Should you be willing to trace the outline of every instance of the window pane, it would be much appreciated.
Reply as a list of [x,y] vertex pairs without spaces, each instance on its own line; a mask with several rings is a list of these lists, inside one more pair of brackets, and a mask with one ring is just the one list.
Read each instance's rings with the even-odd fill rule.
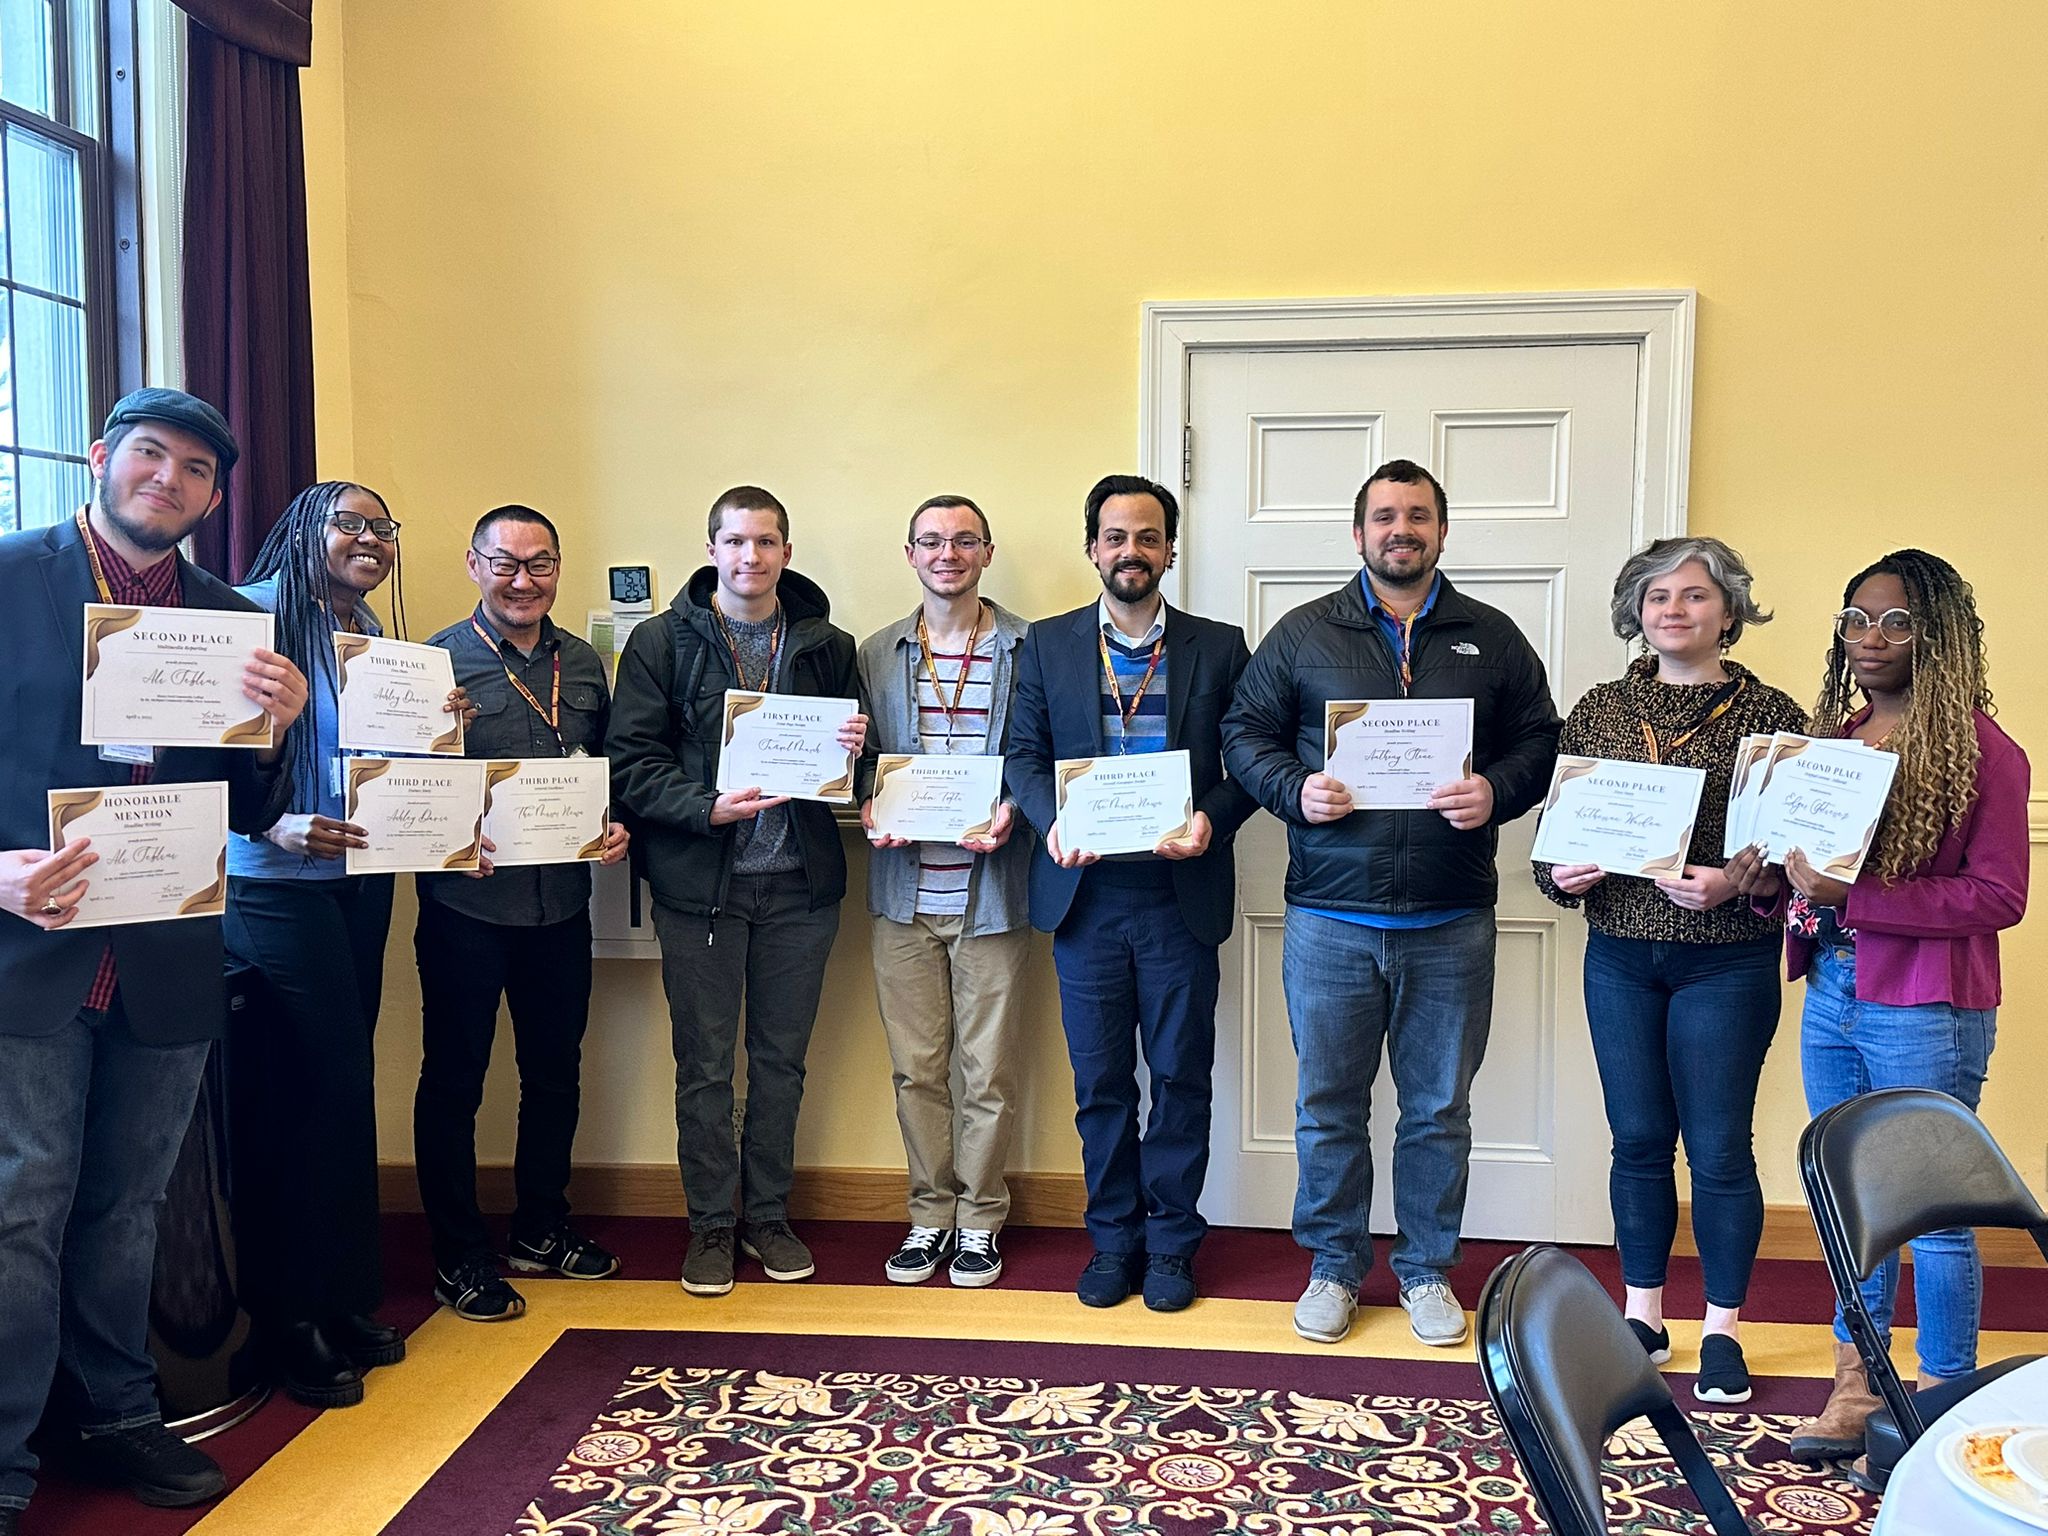
[[82,204],[78,158],[71,148],[10,125],[5,134],[6,199],[12,280],[76,299],[83,299]]
[[81,308],[35,297],[18,291],[13,295],[14,341],[14,386],[17,429],[21,446],[83,456],[92,439],[87,429],[88,380],[84,313]]
[[70,516],[90,499],[90,468],[82,463],[24,457],[19,459],[20,526],[24,528],[52,524]]
[[14,455],[0,452],[0,532],[12,531],[21,527],[17,515],[15,487],[16,461]]
[[0,97],[39,114],[50,117],[54,108],[50,46],[50,0],[0,0]]
[[[4,289],[0,289],[0,445],[12,445],[15,441],[14,402],[12,344],[9,332],[9,309],[6,301],[8,296]],[[12,525],[0,518],[0,531]]]

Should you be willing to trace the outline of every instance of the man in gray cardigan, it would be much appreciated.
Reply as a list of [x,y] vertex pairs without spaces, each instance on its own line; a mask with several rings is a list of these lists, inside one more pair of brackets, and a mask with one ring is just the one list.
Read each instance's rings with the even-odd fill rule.
[[[862,808],[873,849],[868,890],[878,1002],[891,1055],[896,1103],[909,1169],[909,1234],[885,1267],[889,1280],[907,1284],[927,1280],[944,1263],[954,1286],[990,1286],[1003,1270],[996,1239],[1010,1208],[1004,1172],[1011,1135],[1022,969],[1031,944],[1026,886],[1033,833],[1005,797],[985,834],[956,844],[916,842],[875,832],[871,799]],[[995,555],[987,517],[965,496],[939,496],[922,503],[911,516],[905,554],[924,591],[919,609],[862,642],[857,665],[870,722],[869,753],[984,754],[1000,751],[1012,691],[1014,654],[1026,622],[979,595],[979,581]],[[951,1076],[958,1059],[963,1093],[955,1104]]]

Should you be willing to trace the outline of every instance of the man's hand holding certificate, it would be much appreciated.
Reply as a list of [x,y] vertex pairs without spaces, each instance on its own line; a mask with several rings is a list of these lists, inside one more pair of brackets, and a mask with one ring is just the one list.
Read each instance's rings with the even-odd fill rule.
[[722,797],[750,789],[758,792],[751,803],[756,811],[766,807],[758,802],[782,798],[850,804],[853,798],[854,768],[866,722],[855,699],[727,690],[722,716],[722,740],[714,787]]
[[1596,866],[1606,873],[1669,880],[1682,879],[1706,773],[1695,768],[1560,755],[1542,809],[1542,817],[1531,855],[1536,862],[1570,866]]
[[1001,811],[1003,758],[994,755],[882,754],[877,760],[873,794],[865,821],[871,834],[880,839],[953,843],[989,837]]
[[225,908],[228,795],[224,781],[48,791],[50,846],[57,851],[78,840],[89,842],[94,861],[83,873],[85,885],[68,926],[87,927],[221,915]]
[[1337,700],[1325,705],[1325,775],[1340,782],[1350,792],[1353,809],[1429,809],[1436,790],[1469,776],[1472,755],[1473,703],[1471,699]]
[[491,760],[487,764],[483,832],[494,867],[601,861],[606,851],[609,818],[610,765],[608,759],[587,757]]
[[340,745],[345,751],[460,756],[463,752],[463,713],[449,711],[449,698],[455,687],[451,653],[444,648],[352,633],[335,633]]
[[344,759],[346,822],[362,829],[365,847],[347,847],[346,868],[348,874],[425,871],[477,871],[480,867],[487,760],[462,758],[389,759],[361,757]]
[[1161,845],[1194,843],[1193,853],[1206,847],[1206,820],[1193,808],[1189,755],[1184,749],[1140,754],[1057,760],[1055,764],[1056,814],[1054,833],[1060,855],[1081,859],[1117,854],[1165,852]]
[[271,652],[275,624],[270,614],[256,611],[143,607],[85,604],[81,741],[89,745],[134,744],[141,747],[235,747],[266,749],[273,745],[272,717],[249,694],[247,671],[255,651]]

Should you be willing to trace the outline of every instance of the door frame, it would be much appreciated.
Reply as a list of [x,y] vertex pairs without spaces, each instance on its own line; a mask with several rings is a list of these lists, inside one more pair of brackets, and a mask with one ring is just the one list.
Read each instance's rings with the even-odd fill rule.
[[[1197,350],[1378,349],[1591,343],[1634,344],[1640,353],[1636,414],[1637,466],[1633,489],[1633,543],[1685,533],[1687,526],[1696,292],[1691,289],[1448,296],[1408,296],[1230,301],[1154,301],[1141,305],[1138,461],[1143,474],[1184,494],[1199,460],[1191,423],[1191,363]],[[1181,600],[1186,561],[1201,558],[1199,539],[1184,539],[1162,585],[1170,601]]]

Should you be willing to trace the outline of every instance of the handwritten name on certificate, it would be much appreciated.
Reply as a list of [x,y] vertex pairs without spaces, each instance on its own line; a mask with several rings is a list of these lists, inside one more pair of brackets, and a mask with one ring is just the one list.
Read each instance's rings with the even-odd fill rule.
[[159,747],[241,747],[263,749],[273,745],[271,718],[243,693],[243,672],[253,650],[273,648],[274,622],[269,612],[124,606],[85,604],[81,742],[88,745],[138,744]]
[[852,802],[855,756],[838,742],[838,731],[860,710],[857,700],[726,690],[723,711],[722,745],[714,786],[720,793],[757,786],[764,795],[845,804]]
[[494,846],[491,861],[501,867],[601,860],[609,821],[610,769],[608,759],[585,757],[491,760],[487,763],[483,833]]
[[1427,700],[1338,700],[1325,704],[1325,773],[1347,785],[1356,809],[1426,809],[1433,791],[1468,775],[1472,754],[1473,702],[1470,698]]
[[346,867],[348,874],[423,871],[470,871],[479,870],[487,759],[398,758],[344,758],[345,819],[365,830],[367,847],[347,849]]
[[1184,750],[1055,761],[1056,824],[1063,849],[1101,855],[1152,852],[1161,841],[1183,839],[1191,835],[1193,814],[1189,754]]
[[1889,795],[1899,759],[1892,753],[1849,741],[1780,734],[1774,738],[1762,772],[1762,780],[1749,830],[1751,840],[1762,845],[1766,862],[1781,864],[1792,848],[1800,848],[1818,873],[1853,883],[1862,869]]
[[1559,755],[1530,857],[1540,863],[1572,865],[1594,864],[1610,874],[1669,879],[1682,877],[1706,775],[1695,768]]
[[871,811],[874,830],[880,834],[920,841],[951,843],[989,834],[1001,800],[1003,758],[996,755],[943,755],[881,754],[877,760]]
[[462,716],[446,709],[447,697],[454,687],[451,653],[439,647],[350,633],[333,635],[338,686],[339,744],[344,751],[462,756],[464,749]]
[[68,927],[88,927],[222,915],[227,887],[228,790],[224,781],[48,791],[50,846],[57,850],[73,839],[89,838],[99,859],[84,875],[88,886]]

